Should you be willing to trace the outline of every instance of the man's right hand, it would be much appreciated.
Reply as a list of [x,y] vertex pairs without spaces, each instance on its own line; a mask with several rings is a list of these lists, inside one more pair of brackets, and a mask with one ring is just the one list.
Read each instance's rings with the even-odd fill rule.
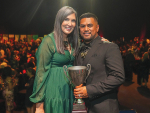
[[79,84],[81,85],[75,87],[75,88],[79,88],[83,86],[83,84]]

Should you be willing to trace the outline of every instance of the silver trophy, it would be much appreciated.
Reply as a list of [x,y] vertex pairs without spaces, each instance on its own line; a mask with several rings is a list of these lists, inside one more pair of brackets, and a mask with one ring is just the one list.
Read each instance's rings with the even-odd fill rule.
[[[89,64],[86,65],[88,66],[74,66],[67,68],[67,67],[65,64],[63,67],[64,72],[67,78],[69,79],[70,83],[74,84],[74,86],[79,86],[81,84],[86,83],[86,79],[87,79],[90,73],[91,69],[91,65]],[[78,110],[85,109],[85,105],[82,103],[84,103],[82,99],[75,99],[73,107],[73,110]],[[80,95],[79,96],[80,98]]]

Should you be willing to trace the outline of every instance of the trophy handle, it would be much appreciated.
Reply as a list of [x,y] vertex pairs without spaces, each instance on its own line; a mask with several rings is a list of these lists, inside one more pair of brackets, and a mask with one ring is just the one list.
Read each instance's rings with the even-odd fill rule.
[[64,64],[63,69],[64,73],[66,77],[67,77],[70,82],[71,85],[71,81],[69,77],[68,77],[66,72],[68,71],[66,64],[65,66]]
[[86,82],[86,80],[89,76],[91,69],[91,65],[89,64],[87,64],[87,69],[88,73],[84,81],[85,84]]

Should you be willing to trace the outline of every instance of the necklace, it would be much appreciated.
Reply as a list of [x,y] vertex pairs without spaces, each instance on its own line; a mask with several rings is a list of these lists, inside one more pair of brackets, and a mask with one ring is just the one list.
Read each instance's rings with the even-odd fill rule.
[[87,56],[88,50],[85,50],[81,52],[81,58],[85,58],[86,54]]
[[67,42],[69,41],[64,41],[64,46],[66,51],[67,49],[71,54],[71,47],[69,43]]
[[68,41],[64,41],[64,46],[66,49],[69,45]]
[[84,46],[86,45],[82,46],[81,51],[81,58],[85,58],[88,52],[89,51],[88,46]]

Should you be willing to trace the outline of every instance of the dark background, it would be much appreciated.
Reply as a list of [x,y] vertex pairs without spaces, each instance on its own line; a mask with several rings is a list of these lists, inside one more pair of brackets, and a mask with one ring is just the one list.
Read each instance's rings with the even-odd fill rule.
[[99,34],[110,40],[115,40],[121,37],[125,37],[126,40],[132,39],[135,37],[145,37],[150,38],[150,0],[0,0],[0,34],[37,34],[40,36],[50,33],[53,29],[55,17],[57,12],[62,6],[67,5],[68,5],[72,7],[77,11],[79,17],[82,13],[88,12],[91,12],[97,15],[99,22],[100,26],[100,30]]

